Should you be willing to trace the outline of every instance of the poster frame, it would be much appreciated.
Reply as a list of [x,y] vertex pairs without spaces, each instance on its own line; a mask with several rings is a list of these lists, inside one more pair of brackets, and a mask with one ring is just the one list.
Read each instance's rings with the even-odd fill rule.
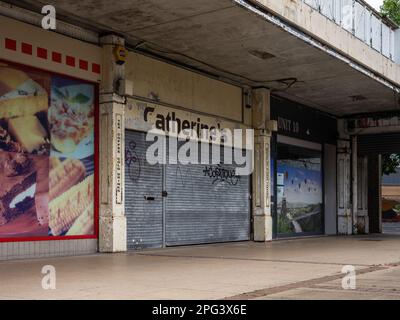
[[[274,164],[274,201],[275,201],[272,214],[273,218],[273,240],[283,239],[298,238],[314,236],[323,236],[325,233],[325,168],[325,148],[324,144],[321,144],[321,150],[319,151],[321,156],[321,190],[322,194],[321,213],[321,227],[320,231],[307,232],[295,233],[278,233],[278,215],[277,192],[277,187],[278,157],[278,145],[282,145],[293,146],[292,144],[279,142],[277,138],[278,134],[274,133],[274,150],[273,154]],[[302,147],[295,146],[302,149],[306,151],[311,149],[301,146]]]
[[[72,80],[79,81],[83,83],[89,84],[94,86],[94,107],[95,111],[94,128],[94,231],[93,235],[62,236],[50,236],[22,237],[0,238],[0,243],[27,242],[50,241],[60,241],[92,239],[98,239],[99,233],[99,83],[80,78],[67,75],[64,74],[19,63],[0,58],[0,63],[4,63],[19,68],[23,68],[24,70],[47,74],[51,77],[53,76],[57,76]],[[49,99],[50,101],[50,94]]]

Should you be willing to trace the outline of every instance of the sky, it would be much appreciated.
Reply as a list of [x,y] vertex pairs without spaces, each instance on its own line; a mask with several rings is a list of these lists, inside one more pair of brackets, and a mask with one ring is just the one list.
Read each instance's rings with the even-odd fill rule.
[[379,11],[380,7],[383,3],[383,0],[366,0],[366,2],[373,6],[375,9]]

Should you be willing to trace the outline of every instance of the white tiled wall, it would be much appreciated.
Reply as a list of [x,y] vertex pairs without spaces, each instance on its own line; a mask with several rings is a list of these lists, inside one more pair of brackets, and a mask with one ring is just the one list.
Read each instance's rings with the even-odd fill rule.
[[60,256],[67,256],[80,255],[93,254],[97,252],[97,239],[81,239],[79,240],[47,241],[25,242],[20,242],[0,243],[0,260],[26,259],[27,258],[40,258]]

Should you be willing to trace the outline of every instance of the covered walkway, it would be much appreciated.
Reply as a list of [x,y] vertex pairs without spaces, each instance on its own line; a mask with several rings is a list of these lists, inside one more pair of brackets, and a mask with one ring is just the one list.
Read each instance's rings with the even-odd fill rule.
[[[250,242],[181,247],[150,251],[130,252],[125,254],[101,255],[33,260],[9,261],[0,263],[0,299],[181,299],[277,299],[281,298],[322,299],[327,298],[400,299],[400,257],[399,253],[400,237],[385,235],[372,236],[332,237],[312,238],[290,241],[278,241],[264,244]],[[342,289],[341,284],[343,276],[341,272],[344,265],[353,265],[357,271],[357,289],[352,291]],[[53,265],[56,271],[56,290],[42,290],[42,267],[46,265]]]

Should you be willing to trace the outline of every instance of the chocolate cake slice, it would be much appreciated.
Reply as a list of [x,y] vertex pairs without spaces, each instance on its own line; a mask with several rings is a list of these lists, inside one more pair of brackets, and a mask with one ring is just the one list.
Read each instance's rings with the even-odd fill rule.
[[[22,154],[16,153],[0,152],[0,226],[1,226],[9,222],[21,214],[29,210],[35,204],[34,200],[35,186],[37,174],[33,161],[29,156]],[[34,192],[29,192],[31,190]]]

